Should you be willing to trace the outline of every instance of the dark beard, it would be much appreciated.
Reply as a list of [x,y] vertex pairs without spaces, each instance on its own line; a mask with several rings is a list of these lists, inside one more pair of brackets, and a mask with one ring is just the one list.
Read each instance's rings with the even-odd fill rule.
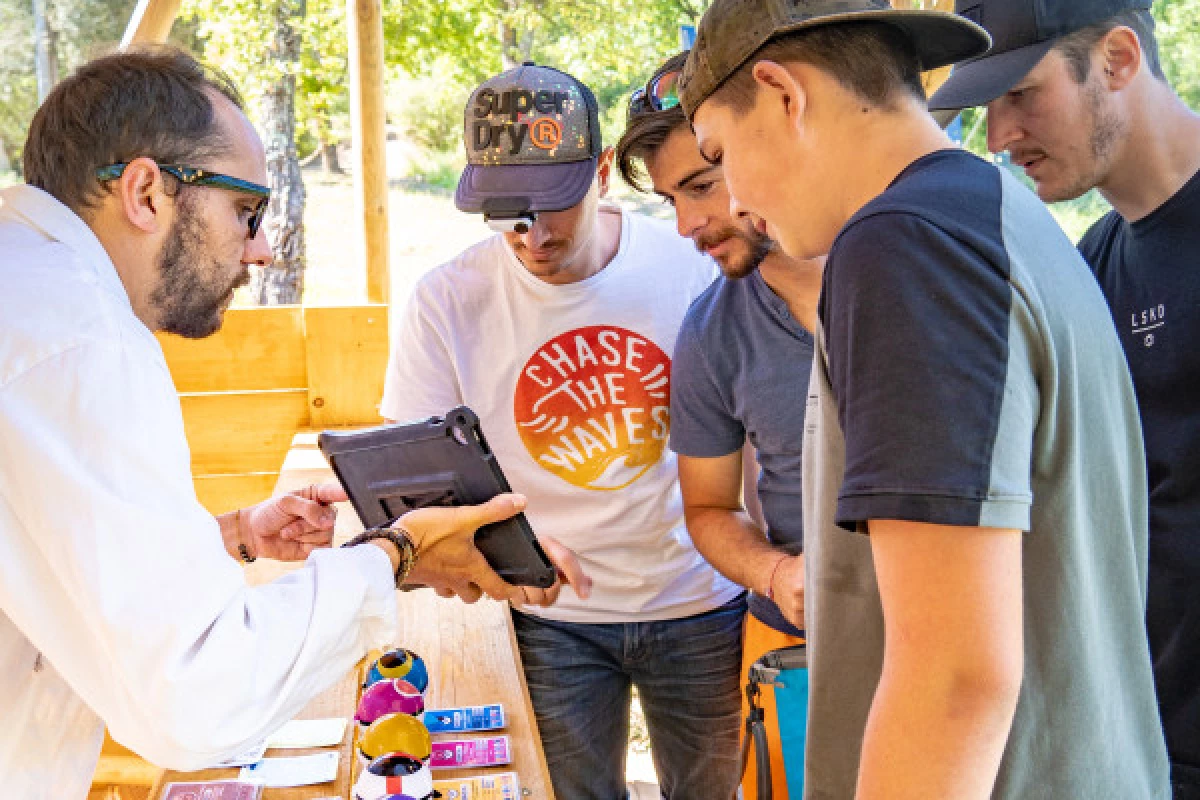
[[220,329],[230,293],[248,281],[248,272],[242,271],[233,283],[216,285],[217,277],[222,274],[221,267],[206,256],[205,228],[199,215],[181,192],[177,202],[178,216],[159,256],[160,282],[152,294],[151,303],[158,311],[158,326],[161,330],[194,339],[208,337]]
[[730,280],[738,280],[747,276],[754,272],[777,245],[773,240],[757,231],[746,232],[728,228],[716,232],[712,235],[698,238],[694,242],[697,249],[703,253],[707,248],[717,245],[728,238],[735,237],[740,238],[749,245],[749,252],[739,261],[727,264],[717,259],[717,264],[724,277]]

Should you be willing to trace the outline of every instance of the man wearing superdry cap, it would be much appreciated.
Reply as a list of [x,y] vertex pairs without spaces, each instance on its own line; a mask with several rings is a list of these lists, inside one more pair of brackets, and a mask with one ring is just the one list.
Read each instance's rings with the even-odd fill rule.
[[1039,3],[1008,1],[959,3],[960,13],[974,16],[996,39],[992,54],[958,66],[930,106],[947,109],[986,104],[989,150],[1006,150],[1034,181],[1040,196],[1048,202],[1072,199],[1095,187],[1116,209],[1094,225],[1078,245],[1106,295],[1132,373],[1144,431],[1149,487],[1149,573],[1147,622],[1158,700],[1170,756],[1175,798],[1200,798],[1200,557],[1200,347],[1200,273],[1193,256],[1200,248],[1200,119],[1172,91],[1161,69],[1148,0],[1077,0]]
[[440,414],[464,402],[478,414],[488,441],[512,486],[529,497],[527,514],[535,531],[555,537],[574,550],[592,581],[590,595],[566,589],[552,612],[529,608],[513,612],[514,627],[555,791],[560,798],[615,800],[625,797],[624,767],[632,686],[636,686],[646,715],[659,778],[667,798],[730,800],[737,784],[740,643],[746,602],[742,589],[719,575],[697,552],[686,532],[673,453],[668,448],[672,352],[685,310],[716,276],[713,262],[693,250],[668,224],[600,205],[611,171],[612,152],[602,148],[595,99],[587,87],[559,70],[527,64],[486,81],[471,94],[464,115],[468,165],[459,183],[455,203],[501,231],[423,277],[399,325],[381,411],[392,420]]
[[735,211],[750,217],[797,258],[828,252],[805,427],[804,504],[811,684],[805,790],[808,798],[1168,798],[1167,760],[1156,710],[1143,618],[1146,574],[1146,493],[1141,438],[1132,384],[1104,300],[1083,261],[1041,203],[1006,172],[954,147],[926,110],[920,72],[984,53],[989,38],[976,24],[950,14],[892,10],[884,0],[717,0],[702,20],[679,90],[705,158],[722,164]]

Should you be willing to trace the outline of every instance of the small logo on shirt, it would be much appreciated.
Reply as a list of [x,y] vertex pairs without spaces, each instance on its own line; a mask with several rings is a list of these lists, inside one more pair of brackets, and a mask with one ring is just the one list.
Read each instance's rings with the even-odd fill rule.
[[1165,325],[1165,304],[1159,304],[1144,310],[1131,312],[1131,333],[1136,336],[1142,336],[1144,345],[1148,348],[1153,346],[1156,340],[1154,331]]
[[541,466],[574,486],[595,490],[616,490],[631,485],[662,458],[669,432],[670,357],[652,341],[623,328],[611,326],[590,326],[561,334],[540,347],[523,367],[514,396],[514,415],[520,437],[533,458]]

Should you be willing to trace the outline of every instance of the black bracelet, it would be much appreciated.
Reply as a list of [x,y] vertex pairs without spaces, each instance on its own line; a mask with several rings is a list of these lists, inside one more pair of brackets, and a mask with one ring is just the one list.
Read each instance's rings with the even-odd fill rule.
[[417,557],[417,549],[409,534],[393,520],[385,525],[367,529],[344,543],[341,547],[352,547],[377,539],[386,539],[395,545],[399,553],[400,559],[395,574],[395,585],[399,589],[415,564]]

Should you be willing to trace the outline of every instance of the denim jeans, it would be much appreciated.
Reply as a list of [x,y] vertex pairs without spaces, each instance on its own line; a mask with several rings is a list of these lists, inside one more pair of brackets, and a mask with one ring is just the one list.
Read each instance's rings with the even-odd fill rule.
[[745,599],[744,595],[713,611],[681,619],[630,623],[586,624],[548,620],[513,611],[514,627],[555,793],[559,800],[623,800],[625,796],[625,758],[628,740],[631,686],[637,687],[648,726],[655,765],[664,797],[670,800],[731,800],[737,788],[740,722],[740,665]]

